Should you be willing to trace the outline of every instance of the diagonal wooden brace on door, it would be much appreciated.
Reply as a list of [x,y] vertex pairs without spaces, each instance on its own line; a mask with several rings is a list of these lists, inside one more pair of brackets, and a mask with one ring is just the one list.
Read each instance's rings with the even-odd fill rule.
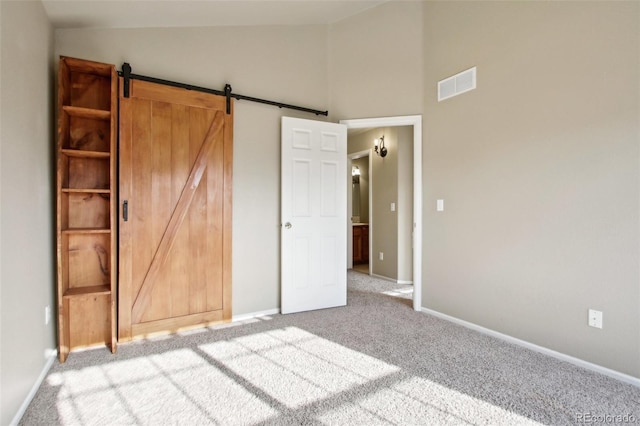
[[180,227],[188,211],[202,177],[207,167],[208,159],[215,140],[223,129],[224,121],[224,114],[219,110],[215,115],[212,123],[206,135],[179,199],[152,260],[132,308],[132,319],[134,323],[140,323],[151,298],[151,292],[163,265],[165,264]]

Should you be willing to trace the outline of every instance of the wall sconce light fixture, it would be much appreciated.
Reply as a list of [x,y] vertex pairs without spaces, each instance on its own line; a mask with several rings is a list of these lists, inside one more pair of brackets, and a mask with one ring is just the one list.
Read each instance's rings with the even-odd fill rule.
[[361,173],[359,167],[357,166],[353,166],[352,169],[352,183],[355,184],[359,184],[359,181]]
[[375,139],[374,144],[375,151],[378,156],[385,157],[387,154],[387,149],[384,144],[384,135],[379,139]]

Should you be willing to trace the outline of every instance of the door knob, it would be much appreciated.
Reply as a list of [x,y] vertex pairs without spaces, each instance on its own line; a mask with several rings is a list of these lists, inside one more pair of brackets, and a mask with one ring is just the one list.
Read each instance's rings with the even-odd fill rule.
[[293,225],[289,222],[286,222],[284,225],[286,229],[290,229],[292,226]]

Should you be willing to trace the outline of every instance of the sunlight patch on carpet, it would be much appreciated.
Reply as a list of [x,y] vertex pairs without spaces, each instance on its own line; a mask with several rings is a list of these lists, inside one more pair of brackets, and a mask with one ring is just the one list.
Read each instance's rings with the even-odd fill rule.
[[389,296],[406,298],[412,298],[413,296],[413,288],[412,286],[408,288],[401,288],[385,291],[381,293]]
[[115,362],[101,366],[49,375],[48,384],[61,387],[58,397],[57,408],[63,424],[162,424],[179,422],[185,424],[235,423],[239,412],[256,423],[265,421],[277,415],[276,411],[193,351],[185,348],[147,357]]
[[295,327],[287,327],[162,353],[52,374],[47,379],[48,385],[58,388],[57,408],[62,424],[248,424],[271,422],[306,411],[316,420],[324,424],[458,424],[535,425],[539,424],[522,416],[424,378],[408,375],[400,368]]
[[233,340],[202,345],[201,349],[233,372],[260,389],[276,401],[290,408],[298,408],[335,395],[383,376],[399,371],[399,368],[319,337],[295,327],[288,328],[237,338]]

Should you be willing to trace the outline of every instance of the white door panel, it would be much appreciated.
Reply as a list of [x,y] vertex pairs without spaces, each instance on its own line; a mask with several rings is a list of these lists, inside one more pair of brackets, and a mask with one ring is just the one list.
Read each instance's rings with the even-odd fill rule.
[[291,313],[346,305],[346,256],[347,236],[346,231],[347,189],[346,126],[339,124],[282,117],[282,206],[281,266],[282,270],[281,313]]

